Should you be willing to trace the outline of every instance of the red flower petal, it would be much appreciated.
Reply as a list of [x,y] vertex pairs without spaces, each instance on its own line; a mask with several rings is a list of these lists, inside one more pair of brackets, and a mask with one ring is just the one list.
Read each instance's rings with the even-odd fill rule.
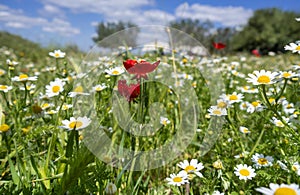
[[219,42],[217,43],[213,42],[213,44],[214,48],[219,49],[223,49],[227,46],[224,44]]
[[128,87],[127,82],[126,80],[119,80],[118,83],[118,90],[120,94],[121,95],[127,99],[127,101],[131,101],[139,96],[140,92],[140,84],[130,84]]

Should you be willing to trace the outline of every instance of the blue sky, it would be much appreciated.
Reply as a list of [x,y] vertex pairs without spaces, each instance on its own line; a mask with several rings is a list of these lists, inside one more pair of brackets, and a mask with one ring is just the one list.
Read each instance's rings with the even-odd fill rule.
[[63,45],[67,43],[77,44],[82,50],[87,50],[94,45],[92,38],[95,34],[95,26],[97,22],[108,21],[116,21],[121,20],[126,21],[130,21],[138,25],[165,25],[169,22],[176,19],[185,18],[204,20],[208,19],[217,24],[223,26],[235,26],[244,25],[256,9],[275,7],[285,10],[300,12],[300,0],[205,0],[108,0],[0,0],[0,30],[3,30],[20,35],[26,38],[44,45],[52,44],[59,44]]

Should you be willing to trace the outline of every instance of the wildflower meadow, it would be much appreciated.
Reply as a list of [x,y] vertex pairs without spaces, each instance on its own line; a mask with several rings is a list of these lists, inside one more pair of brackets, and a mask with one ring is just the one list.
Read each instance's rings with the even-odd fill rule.
[[[300,43],[295,41],[284,45],[285,54],[261,55],[240,53],[233,55],[223,55],[222,51],[227,45],[214,42],[215,52],[212,56],[200,43],[181,31],[161,26],[152,28],[162,32],[164,45],[155,40],[152,45],[144,43],[134,48],[128,46],[121,40],[126,30],[114,34],[83,55],[71,55],[60,48],[49,50],[47,54],[33,61],[31,57],[20,57],[12,48],[0,47],[0,91],[1,95],[0,140],[0,194],[179,194],[228,194],[232,195],[257,194],[295,195],[300,193],[300,130]],[[107,49],[100,48],[102,44],[111,42],[114,47]],[[149,27],[142,27],[141,31],[149,30]]]

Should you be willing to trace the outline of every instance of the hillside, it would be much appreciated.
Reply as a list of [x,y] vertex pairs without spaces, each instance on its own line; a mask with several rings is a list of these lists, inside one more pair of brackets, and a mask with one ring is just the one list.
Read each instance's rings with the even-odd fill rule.
[[38,44],[23,38],[20,36],[16,35],[6,32],[0,31],[0,47],[4,47],[4,46],[14,50],[15,52],[13,53],[17,54],[17,57],[22,58],[22,57],[29,58],[33,61],[36,61],[39,57],[44,56],[47,54],[47,50],[44,48],[43,48]]

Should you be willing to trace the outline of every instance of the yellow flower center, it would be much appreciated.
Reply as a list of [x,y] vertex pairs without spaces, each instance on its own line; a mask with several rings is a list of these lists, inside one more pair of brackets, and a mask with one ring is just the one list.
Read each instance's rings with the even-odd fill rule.
[[259,158],[258,160],[258,164],[263,165],[267,164],[268,162],[268,160],[264,158]]
[[258,76],[257,82],[264,84],[267,84],[271,82],[271,80],[269,76],[263,75],[259,77]]
[[255,101],[251,103],[254,107],[257,107],[259,104],[260,103]]
[[246,128],[244,128],[241,130],[245,133],[248,133],[250,131]]
[[217,115],[221,115],[221,111],[219,110],[215,110],[214,109],[213,114]]
[[70,123],[69,126],[71,129],[78,128],[82,126],[84,124],[82,122],[78,121],[74,121]]
[[29,76],[25,74],[21,74],[19,77],[20,81],[22,79],[27,79],[28,77]]
[[0,85],[0,89],[3,90],[7,89],[7,86],[3,85]]
[[7,124],[4,124],[0,125],[0,131],[3,132],[7,132],[9,130],[9,126]]
[[189,61],[185,58],[183,58],[182,61],[183,63],[187,63]]
[[178,183],[181,182],[182,182],[182,178],[180,177],[175,177],[174,176],[173,181]]
[[74,91],[75,92],[82,93],[83,91],[83,87],[81,86],[79,86],[75,88]]
[[224,102],[219,102],[217,105],[217,107],[222,108],[226,108],[227,104]]
[[281,75],[285,78],[287,78],[291,76],[291,74],[287,72],[285,72]]
[[294,165],[292,167],[293,172],[294,171],[298,171],[298,167]]
[[186,168],[184,170],[187,172],[191,172],[196,170],[194,166],[190,165],[186,166]]
[[250,172],[246,169],[242,169],[239,171],[242,176],[249,176],[250,174]]
[[300,45],[296,47],[295,50],[300,51]]
[[281,187],[277,189],[274,193],[274,195],[297,195],[296,191],[290,188],[286,187]]
[[118,75],[119,73],[119,71],[115,70],[113,71],[112,72],[113,75]]
[[229,100],[238,100],[238,96],[236,95],[230,95],[229,98]]
[[274,98],[270,98],[269,101],[271,103],[272,103],[276,100]]
[[58,93],[60,90],[60,86],[54,86],[53,85],[52,90],[54,93]]
[[276,124],[276,125],[280,127],[284,126],[284,125],[281,121],[277,121]]
[[56,57],[60,57],[60,54],[59,53],[55,53],[54,56]]

